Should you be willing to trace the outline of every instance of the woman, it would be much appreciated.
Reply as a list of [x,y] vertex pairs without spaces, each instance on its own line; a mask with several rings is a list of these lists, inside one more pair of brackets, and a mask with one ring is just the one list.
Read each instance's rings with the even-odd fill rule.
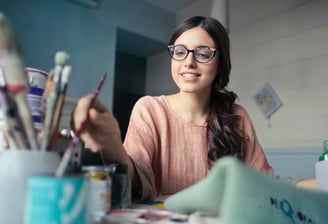
[[258,140],[249,116],[243,107],[235,103],[237,95],[227,89],[231,67],[228,34],[222,25],[215,18],[196,16],[185,21],[176,28],[169,43],[168,49],[171,57],[171,71],[173,80],[180,90],[171,95],[153,97],[147,96],[140,98],[135,105],[131,114],[128,130],[123,145],[121,141],[119,125],[111,113],[98,101],[93,108],[88,111],[92,95],[86,96],[79,101],[73,113],[73,123],[76,131],[81,129],[81,138],[91,151],[96,152],[100,151],[106,163],[116,162],[128,164],[132,182],[133,196],[142,200],[151,199],[159,195],[173,194],[191,185],[205,177],[216,160],[224,156],[233,156],[238,158],[256,169],[273,174],[273,169],[269,164]]

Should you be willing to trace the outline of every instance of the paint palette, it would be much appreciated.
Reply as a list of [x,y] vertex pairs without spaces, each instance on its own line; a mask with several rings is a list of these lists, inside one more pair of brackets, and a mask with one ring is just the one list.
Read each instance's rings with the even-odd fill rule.
[[178,223],[182,224],[184,223],[188,223],[188,215],[180,214],[178,215],[166,210],[162,209],[156,209],[150,208],[152,209],[121,209],[111,210],[106,216],[100,217],[96,220],[94,220],[96,224],[108,224],[112,223],[119,224],[127,224],[131,223],[136,224],[174,224]]

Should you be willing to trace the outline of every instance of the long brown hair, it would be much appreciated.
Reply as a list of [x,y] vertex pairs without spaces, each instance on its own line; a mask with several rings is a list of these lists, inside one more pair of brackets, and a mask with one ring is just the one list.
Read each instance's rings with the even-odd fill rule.
[[238,129],[240,118],[239,116],[234,114],[234,109],[233,105],[238,97],[234,92],[228,90],[227,86],[229,82],[229,77],[231,69],[230,52],[230,46],[228,34],[226,30],[219,21],[210,17],[195,16],[186,20],[175,29],[171,38],[169,44],[174,44],[175,41],[181,34],[190,29],[199,26],[207,32],[213,39],[217,47],[217,52],[219,59],[217,74],[213,82],[210,98],[210,112],[207,121],[207,131],[206,135],[209,146],[208,158],[210,163],[224,156],[229,155],[242,159],[242,143],[245,139],[241,135]]

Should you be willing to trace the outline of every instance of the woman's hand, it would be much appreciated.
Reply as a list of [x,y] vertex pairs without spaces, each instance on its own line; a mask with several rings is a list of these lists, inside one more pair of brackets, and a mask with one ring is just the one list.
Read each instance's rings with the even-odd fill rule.
[[92,104],[93,95],[87,95],[79,100],[72,114],[72,119],[71,124],[74,132],[79,134],[79,136],[86,146],[89,149],[94,152],[101,152],[107,162],[114,162],[127,163],[128,157],[123,147],[121,138],[121,134],[118,122],[113,115],[99,100],[96,100],[92,108],[90,108],[91,102]]
[[76,106],[72,113],[71,126],[75,133],[79,133],[79,136],[89,150],[96,152],[100,152],[105,163],[114,163],[127,164],[129,168],[129,173],[133,183],[133,186],[137,186],[138,190],[140,186],[140,181],[138,175],[135,175],[134,165],[124,149],[121,138],[121,134],[118,122],[113,115],[99,100],[96,100],[92,108],[90,108],[91,102],[92,104],[93,95],[88,95],[83,97],[78,101]]

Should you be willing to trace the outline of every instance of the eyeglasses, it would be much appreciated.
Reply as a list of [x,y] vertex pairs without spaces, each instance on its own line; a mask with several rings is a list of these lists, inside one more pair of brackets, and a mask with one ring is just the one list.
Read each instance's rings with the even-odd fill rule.
[[193,54],[193,56],[195,60],[201,63],[206,63],[210,61],[214,58],[216,51],[216,49],[208,47],[209,46],[201,46],[196,48],[192,50],[187,49],[185,46],[181,45],[168,45],[169,55],[170,53],[171,58],[177,61],[181,61],[187,58],[188,55],[191,51]]

